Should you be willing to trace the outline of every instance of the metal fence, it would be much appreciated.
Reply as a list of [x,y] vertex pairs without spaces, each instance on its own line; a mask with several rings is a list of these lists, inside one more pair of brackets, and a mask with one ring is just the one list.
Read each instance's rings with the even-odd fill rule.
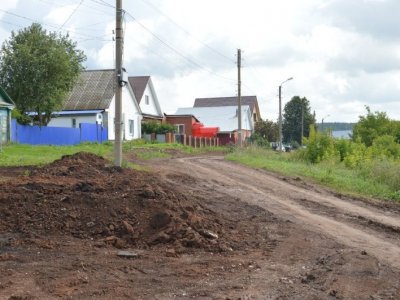
[[16,120],[12,120],[11,129],[11,141],[22,144],[41,145],[75,145],[84,142],[96,142],[101,143],[108,140],[108,129],[99,124],[81,123],[78,128],[55,127],[39,126],[21,125],[16,122]]

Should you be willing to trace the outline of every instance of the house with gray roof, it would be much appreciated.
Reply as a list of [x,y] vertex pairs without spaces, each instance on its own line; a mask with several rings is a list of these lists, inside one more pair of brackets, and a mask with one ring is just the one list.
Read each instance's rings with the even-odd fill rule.
[[[77,82],[72,90],[63,102],[63,106],[61,111],[55,113],[48,126],[59,127],[79,127],[79,123],[96,123],[108,128],[108,140],[114,140],[115,99],[116,77],[114,68],[105,70],[89,70],[82,72]],[[141,137],[141,129],[142,113],[131,86],[128,84],[123,87],[122,94],[122,123],[123,121],[122,131],[124,140],[129,140],[136,139]]]
[[150,76],[129,76],[128,79],[128,83],[133,91],[133,92],[142,112],[143,121],[150,121],[163,122],[164,116],[156,93],[154,87],[152,80]]
[[5,142],[10,141],[11,137],[11,112],[15,105],[11,98],[8,95],[4,89],[0,86],[0,141],[1,143]]
[[[224,97],[202,98],[196,98],[193,107],[227,107],[238,106],[238,96],[232,97]],[[255,96],[241,96],[241,105],[246,105],[250,107],[252,118],[253,127],[254,123],[261,120],[261,117],[257,97]]]

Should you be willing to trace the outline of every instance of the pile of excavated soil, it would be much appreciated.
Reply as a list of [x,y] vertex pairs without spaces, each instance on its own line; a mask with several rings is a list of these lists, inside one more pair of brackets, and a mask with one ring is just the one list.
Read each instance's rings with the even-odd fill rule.
[[66,156],[44,167],[32,170],[11,180],[0,184],[0,232],[16,233],[26,238],[43,238],[62,235],[93,239],[102,243],[111,244],[118,248],[131,247],[143,248],[165,246],[171,247],[182,252],[195,247],[211,251],[223,251],[245,247],[244,236],[235,231],[234,224],[217,213],[209,210],[194,197],[186,195],[165,183],[155,174],[110,166],[109,161],[90,153],[79,153],[71,156]]

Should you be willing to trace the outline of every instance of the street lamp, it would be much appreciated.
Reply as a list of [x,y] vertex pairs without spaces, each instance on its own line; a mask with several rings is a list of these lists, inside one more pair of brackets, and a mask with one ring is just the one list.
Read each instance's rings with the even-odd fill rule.
[[292,76],[284,81],[279,85],[279,121],[278,119],[279,125],[279,151],[282,151],[282,110],[281,99],[281,95],[282,85],[288,81],[292,80],[293,78]]

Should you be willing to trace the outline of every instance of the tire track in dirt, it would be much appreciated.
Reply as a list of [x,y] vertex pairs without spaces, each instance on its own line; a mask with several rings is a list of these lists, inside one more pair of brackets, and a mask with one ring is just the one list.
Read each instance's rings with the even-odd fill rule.
[[[171,163],[177,172],[185,173],[191,176],[206,182],[209,188],[238,198],[249,203],[258,205],[280,217],[289,219],[312,230],[328,234],[340,242],[348,246],[358,248],[369,253],[395,267],[400,269],[400,240],[398,228],[400,228],[400,219],[396,212],[386,211],[381,211],[375,207],[371,207],[354,204],[333,196],[327,192],[323,192],[296,186],[266,173],[225,161],[220,157],[191,157],[172,160]],[[356,228],[353,222],[336,216],[341,214],[346,215],[359,216],[361,221]],[[391,238],[382,237],[380,233],[370,230],[378,227],[382,229]],[[299,203],[299,199],[305,199],[309,202],[317,204],[312,207]],[[336,210],[335,214],[327,213],[327,208]],[[385,231],[385,227],[394,229]],[[168,168],[171,169],[170,162]]]

